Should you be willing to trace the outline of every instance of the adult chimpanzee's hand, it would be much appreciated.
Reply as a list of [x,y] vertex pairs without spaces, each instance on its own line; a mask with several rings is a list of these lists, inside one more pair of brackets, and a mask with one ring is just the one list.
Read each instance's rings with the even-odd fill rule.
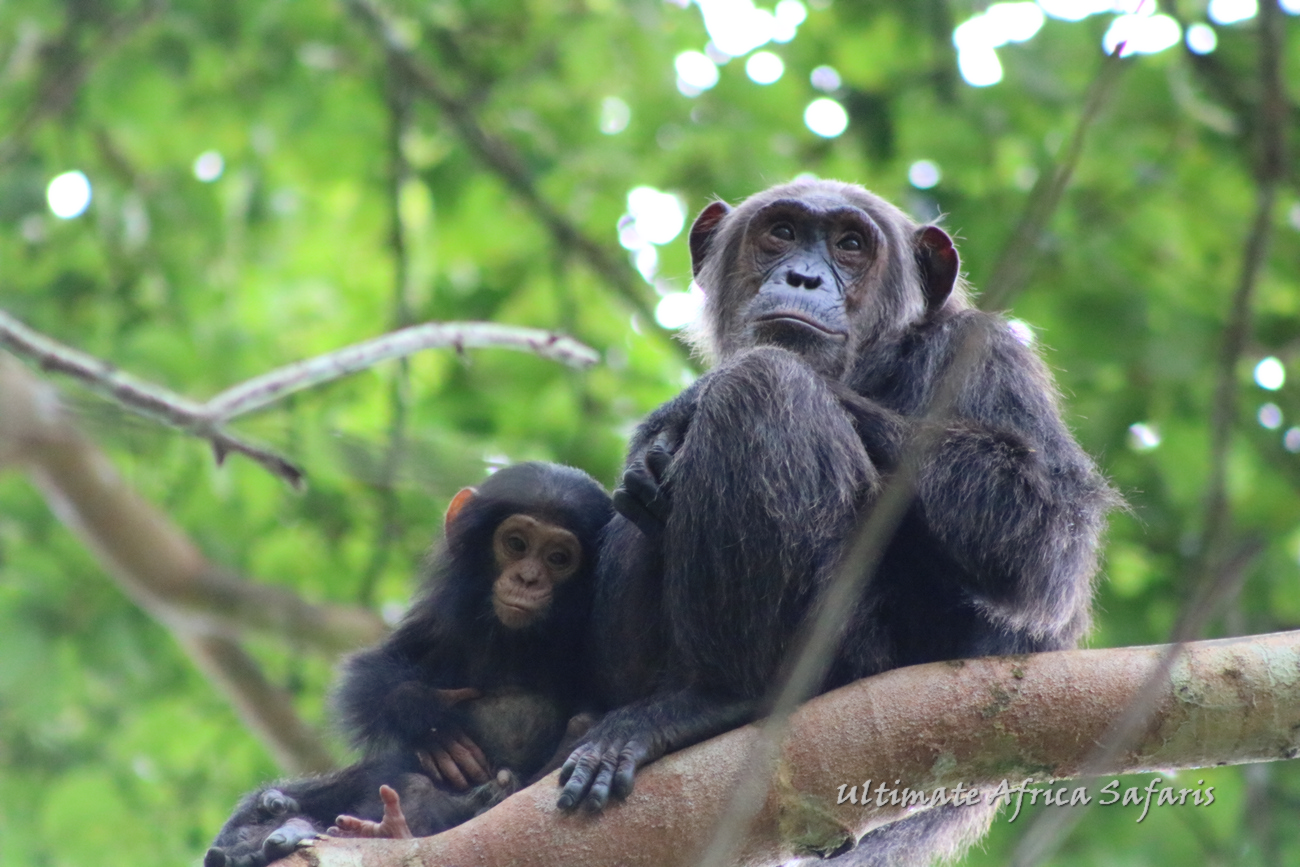
[[632,459],[624,473],[621,486],[613,492],[613,501],[615,509],[634,524],[647,536],[656,538],[663,530],[671,509],[671,500],[665,478],[680,440],[665,430],[656,436],[642,454]]
[[644,727],[642,715],[615,710],[590,730],[561,767],[560,784],[564,786],[557,804],[561,810],[573,810],[581,803],[587,810],[596,811],[603,809],[611,795],[622,800],[631,792],[636,771],[640,766],[662,755],[665,750],[653,730]]

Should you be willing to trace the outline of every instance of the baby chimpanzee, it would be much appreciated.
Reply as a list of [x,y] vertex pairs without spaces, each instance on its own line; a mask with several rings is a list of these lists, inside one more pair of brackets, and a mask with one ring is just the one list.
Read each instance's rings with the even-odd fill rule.
[[445,541],[430,560],[425,588],[393,635],[345,661],[334,701],[343,726],[366,755],[357,764],[326,775],[279,783],[245,796],[205,856],[205,867],[259,867],[280,858],[337,822],[336,833],[370,836],[430,835],[469,819],[557,765],[589,720],[588,675],[583,653],[598,535],[613,514],[609,495],[587,474],[569,467],[532,462],[501,469],[476,489],[463,489],[447,508]]

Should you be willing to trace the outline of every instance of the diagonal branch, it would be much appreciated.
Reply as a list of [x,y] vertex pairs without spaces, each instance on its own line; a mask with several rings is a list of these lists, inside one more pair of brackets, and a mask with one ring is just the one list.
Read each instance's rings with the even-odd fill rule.
[[1079,162],[1088,132],[1111,97],[1124,70],[1132,64],[1121,56],[1122,44],[1104,59],[1086,95],[1084,105],[1063,156],[1051,170],[1042,174],[1029,194],[1025,209],[1010,238],[1002,249],[979,298],[979,306],[986,310],[1006,309],[1027,284],[1042,234],[1057,208]]
[[166,4],[160,0],[146,0],[138,8],[110,22],[94,44],[88,49],[82,47],[83,33],[88,21],[76,3],[69,4],[68,20],[62,33],[54,40],[41,46],[41,53],[45,58],[34,98],[20,117],[8,123],[8,135],[0,140],[0,166],[6,165],[21,153],[28,139],[43,120],[60,114],[68,108],[96,63],[164,9]]
[[229,700],[244,721],[288,772],[326,769],[333,762],[317,736],[300,720],[286,691],[269,681],[235,638],[251,630],[287,639],[302,647],[333,655],[375,641],[387,631],[380,619],[364,609],[308,603],[290,591],[246,581],[206,560],[195,545],[160,512],[134,492],[115,471],[104,454],[72,426],[52,389],[7,355],[0,354],[0,465],[22,468],[44,495],[52,510],[93,552],[124,593],[168,629],[187,654]]
[[374,0],[344,0],[345,5],[366,25],[379,41],[394,67],[401,70],[420,91],[434,103],[455,128],[472,153],[505,183],[536,215],[562,248],[575,251],[599,276],[610,284],[645,319],[646,327],[660,329],[641,283],[633,278],[628,268],[610,255],[606,248],[585,234],[541,195],[519,156],[508,143],[485,130],[464,101],[445,88],[434,72],[417,58],[401,34],[392,24],[388,13]]

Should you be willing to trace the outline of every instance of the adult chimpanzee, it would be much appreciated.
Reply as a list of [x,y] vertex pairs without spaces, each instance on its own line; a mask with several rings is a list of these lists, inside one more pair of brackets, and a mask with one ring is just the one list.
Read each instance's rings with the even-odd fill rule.
[[[638,766],[753,718],[815,596],[828,584],[857,524],[913,441],[927,440],[913,502],[852,613],[823,689],[899,666],[951,658],[1071,647],[1087,626],[1097,543],[1113,493],[1061,422],[1049,373],[1000,318],[970,308],[952,241],[939,227],[918,225],[895,207],[857,186],[808,179],[774,187],[733,209],[718,201],[704,209],[689,233],[693,271],[708,300],[695,341],[721,364],[644,421],[633,439],[615,516],[602,541],[593,624],[597,677],[615,710],[588,732],[562,768],[560,807],[598,809],[630,790]],[[921,864],[982,832],[991,814],[970,807],[926,812],[875,831],[848,857],[864,864]],[[931,423],[922,420],[944,376],[956,377],[949,415]]]
[[394,633],[378,645],[345,661],[334,700],[344,727],[367,755],[355,765],[323,776],[275,784],[246,796],[224,827],[205,858],[205,867],[258,867],[288,853],[347,813],[353,818],[339,822],[344,833],[391,836],[404,820],[416,836],[431,834],[464,821],[515,791],[519,779],[527,780],[559,764],[587,716],[590,678],[583,661],[599,532],[613,514],[609,495],[590,476],[574,468],[533,462],[501,469],[476,489],[463,489],[447,509],[444,543],[430,560],[425,588]]

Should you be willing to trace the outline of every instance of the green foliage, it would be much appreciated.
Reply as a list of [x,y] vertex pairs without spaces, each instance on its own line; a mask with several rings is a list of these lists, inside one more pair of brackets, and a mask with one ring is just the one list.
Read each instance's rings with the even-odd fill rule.
[[[133,486],[183,526],[212,560],[318,600],[400,604],[453,491],[482,477],[487,461],[539,458],[575,463],[612,485],[631,425],[696,373],[687,351],[655,328],[488,163],[451,117],[390,68],[369,32],[339,4],[175,1],[147,14],[138,0],[9,0],[0,17],[0,307],[52,336],[198,399],[278,365],[416,321],[480,319],[561,330],[601,350],[605,362],[585,373],[509,351],[428,352],[295,397],[239,426],[303,464],[311,487],[301,496],[238,456],[216,469],[203,443],[153,428],[63,384],[89,429]],[[692,214],[716,195],[732,200],[803,171],[861,182],[921,216],[944,213],[974,285],[987,281],[1025,206],[1029,187],[1059,160],[1100,62],[1106,15],[1074,23],[1050,19],[1033,40],[1000,49],[1005,81],[973,89],[958,76],[950,32],[983,3],[816,1],[792,42],[767,46],[785,60],[785,76],[770,86],[754,85],[737,59],[721,67],[719,85],[691,99],[676,90],[673,56],[707,43],[699,11],[658,1],[394,0],[392,7],[418,58],[491,136],[508,145],[538,197],[622,264],[616,229],[629,190],[642,184],[677,193]],[[1069,421],[1133,507],[1114,521],[1093,646],[1163,641],[1194,586],[1209,485],[1212,397],[1221,344],[1254,207],[1258,41],[1254,22],[1219,29],[1219,51],[1199,60],[1179,48],[1134,60],[1093,129],[1071,185],[1034,251],[1032,278],[1011,312],[1031,325],[1059,379]],[[167,633],[119,592],[20,474],[0,476],[0,865],[194,864],[239,794],[278,771]],[[1268,543],[1212,635],[1300,627],[1300,457],[1283,447],[1283,433],[1300,419],[1300,199],[1293,184],[1280,192],[1246,351],[1234,370],[1239,400],[1226,467],[1233,531]],[[1294,814],[1300,775],[1292,764],[1210,771],[1219,800],[1209,808],[1161,809],[1140,825],[1125,811],[1096,807],[1054,864],[1289,864],[1300,857]],[[305,717],[320,722],[330,663],[265,639],[250,646],[272,678],[294,690]],[[822,140],[803,125],[813,67],[835,66],[851,122],[844,136]],[[44,205],[49,180],[74,168],[90,177],[94,199],[85,215],[57,220]],[[660,289],[684,291],[691,277],[682,236],[660,250]],[[1030,817],[1000,824],[976,863],[1003,864]],[[1250,378],[1255,362],[1276,354],[1295,376],[1280,392],[1264,392]],[[908,167],[919,158],[937,162],[943,179],[930,191],[908,185]],[[626,130],[601,132],[602,103],[614,96],[631,108]],[[1127,429],[1139,421],[1159,430],[1158,447],[1134,451]],[[194,160],[214,150],[224,163],[215,181],[197,180]],[[1255,416],[1265,402],[1281,409],[1281,428],[1262,428]],[[625,274],[649,306],[658,298],[629,265]],[[1283,80],[1300,82],[1300,54],[1290,53]],[[1196,21],[1205,4],[1182,1],[1177,11]],[[1294,46],[1300,23],[1284,20]]]

